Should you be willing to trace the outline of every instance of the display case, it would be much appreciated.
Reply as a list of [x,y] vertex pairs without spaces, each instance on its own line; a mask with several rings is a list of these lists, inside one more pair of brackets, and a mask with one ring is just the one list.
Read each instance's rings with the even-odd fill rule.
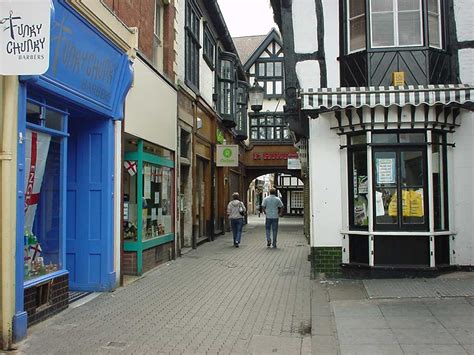
[[[123,229],[125,260],[124,272],[128,274],[135,274],[140,275],[168,257],[170,253],[164,250],[173,250],[174,230],[174,165],[172,152],[160,147],[151,144],[142,140],[131,140],[127,142],[124,163],[124,170]],[[153,254],[153,257],[147,257],[147,254]]]

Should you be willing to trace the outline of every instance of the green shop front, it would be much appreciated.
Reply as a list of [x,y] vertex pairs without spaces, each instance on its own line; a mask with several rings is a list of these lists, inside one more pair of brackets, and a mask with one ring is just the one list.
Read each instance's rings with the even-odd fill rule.
[[160,264],[174,258],[175,252],[175,219],[174,212],[175,208],[174,187],[175,183],[174,160],[174,153],[170,150],[132,136],[127,135],[124,142],[125,147],[123,181],[123,247],[122,270],[124,275],[140,275]]

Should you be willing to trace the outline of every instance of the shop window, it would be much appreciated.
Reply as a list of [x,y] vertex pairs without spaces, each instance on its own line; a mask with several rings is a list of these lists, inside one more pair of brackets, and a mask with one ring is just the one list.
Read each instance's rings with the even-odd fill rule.
[[349,157],[349,168],[350,174],[349,185],[350,207],[351,214],[349,215],[350,225],[354,229],[367,229],[368,223],[368,192],[366,140],[366,134],[349,137],[350,142],[348,151]]
[[432,137],[432,166],[433,188],[434,214],[434,227],[436,231],[444,230],[448,230],[448,208],[447,173],[446,168],[447,164],[446,143],[446,137],[443,133],[433,132]]
[[[372,161],[374,180],[373,188],[375,220],[374,218],[374,230],[428,230],[427,202],[426,144],[403,144],[402,139],[410,141],[418,141],[421,137],[417,134],[411,135],[395,134],[391,135],[383,134],[373,134],[373,163]],[[394,137],[397,142],[392,142]],[[386,143],[382,143],[385,137]]]
[[24,261],[24,279],[29,280],[58,271],[63,266],[61,258],[62,252],[62,246],[61,239],[64,216],[64,212],[62,208],[62,201],[65,193],[62,181],[64,162],[62,157],[66,134],[62,130],[65,125],[67,114],[40,103],[28,102],[26,115],[27,127],[24,143],[25,147],[25,185]]

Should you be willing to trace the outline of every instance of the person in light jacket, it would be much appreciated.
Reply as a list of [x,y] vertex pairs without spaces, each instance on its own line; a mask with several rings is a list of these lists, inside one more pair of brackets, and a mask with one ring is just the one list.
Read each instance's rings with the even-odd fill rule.
[[[273,246],[273,248],[277,248],[277,238],[279,218],[283,213],[283,208],[284,206],[280,198],[276,196],[276,191],[273,187],[270,190],[270,195],[264,198],[262,202],[263,213],[264,212],[266,216],[265,227],[266,233],[267,247]],[[271,231],[273,236],[273,244],[270,236]]]
[[241,236],[244,223],[244,218],[246,211],[244,204],[240,200],[238,192],[234,192],[232,196],[233,199],[229,203],[227,207],[227,212],[229,220],[231,225],[233,236],[233,240],[234,246],[238,248],[241,240]]

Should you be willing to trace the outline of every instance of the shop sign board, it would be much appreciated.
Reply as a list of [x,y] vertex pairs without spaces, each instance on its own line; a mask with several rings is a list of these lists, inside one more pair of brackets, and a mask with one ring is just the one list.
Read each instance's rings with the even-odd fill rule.
[[229,145],[216,145],[216,166],[221,167],[239,167],[239,149],[238,145]]
[[253,159],[256,160],[281,160],[294,159],[298,159],[298,154],[296,153],[289,153],[281,152],[283,153],[273,152],[257,152],[253,154]]
[[5,75],[40,75],[46,72],[49,67],[50,51],[50,35],[52,4],[50,0],[0,0],[0,74]]
[[216,166],[239,166],[239,146],[236,144],[217,144],[216,147]]
[[299,158],[288,158],[287,164],[287,168],[290,170],[301,170],[301,164]]

